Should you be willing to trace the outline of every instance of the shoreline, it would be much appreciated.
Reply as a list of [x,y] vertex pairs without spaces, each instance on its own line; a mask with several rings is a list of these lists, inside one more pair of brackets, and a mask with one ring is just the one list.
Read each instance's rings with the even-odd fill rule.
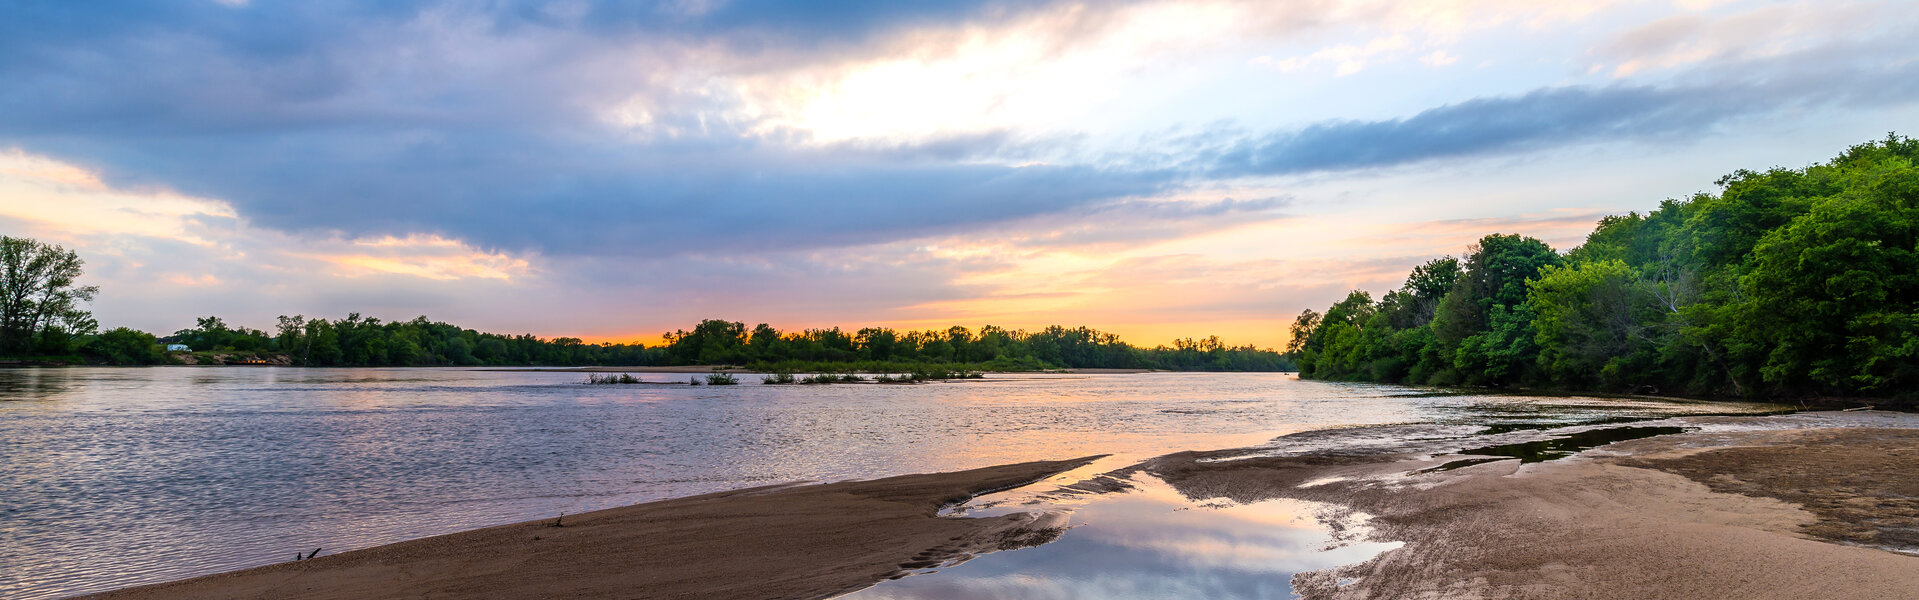
[[[1689,431],[1605,444],[1544,463],[1447,451],[1374,452],[1328,447],[1291,455],[1262,454],[1277,446],[1168,454],[1063,487],[1059,491],[1099,494],[1125,490],[1123,474],[1143,472],[1166,482],[1190,499],[1246,504],[1285,497],[1343,507],[1333,519],[1361,518],[1369,524],[1366,540],[1405,544],[1362,563],[1294,575],[1292,585],[1304,598],[1909,598],[1919,587],[1919,477],[1905,467],[1919,460],[1919,414],[1826,412],[1773,416],[1667,418]],[[83,596],[102,599],[241,598],[586,598],[825,598],[977,554],[1043,544],[1060,535],[1063,514],[1019,512],[986,518],[937,517],[942,509],[970,498],[1029,485],[1092,463],[1092,457],[859,481],[769,486],[646,503],[563,517],[564,528],[545,520],[492,527],[226,573]]]

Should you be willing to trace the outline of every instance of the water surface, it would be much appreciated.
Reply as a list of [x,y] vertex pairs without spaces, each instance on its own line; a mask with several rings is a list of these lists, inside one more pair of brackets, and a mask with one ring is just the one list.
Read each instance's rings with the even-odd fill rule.
[[[970,468],[1021,461],[1116,453],[1120,463],[1175,451],[1260,445],[1282,434],[1323,428],[1400,424],[1319,442],[1346,447],[1470,436],[1494,425],[1520,428],[1701,411],[1699,406],[1638,400],[1459,394],[1391,386],[1311,382],[1280,374],[996,375],[985,380],[917,385],[760,386],[752,375],[739,386],[587,386],[581,373],[439,369],[304,369],[260,367],[0,368],[0,598],[50,598],[291,560],[295,552],[323,548],[323,554],[478,527],[740,487],[798,480],[824,481]],[[1301,451],[1314,443],[1298,436],[1274,452]],[[684,381],[687,375],[645,375],[656,381]]]
[[[840,597],[849,600],[974,600],[1030,598],[1054,600],[1155,599],[1259,600],[1292,597],[1293,574],[1362,562],[1401,544],[1364,541],[1364,515],[1341,515],[1335,506],[1281,498],[1248,504],[1190,499],[1148,474],[1131,479],[1132,489],[1095,498],[1070,512],[1070,527],[1054,542],[1027,549],[989,554],[944,569],[934,569]],[[1325,523],[1333,519],[1346,522],[1337,532]]]

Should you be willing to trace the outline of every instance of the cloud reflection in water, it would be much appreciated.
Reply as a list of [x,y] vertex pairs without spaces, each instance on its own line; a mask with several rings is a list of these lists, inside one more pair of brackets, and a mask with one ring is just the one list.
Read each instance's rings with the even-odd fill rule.
[[1319,519],[1338,510],[1332,505],[1280,498],[1246,505],[1188,500],[1162,481],[1143,475],[1134,479],[1134,490],[1095,498],[1072,512],[1073,527],[1057,541],[1038,547],[986,555],[951,568],[885,583],[844,597],[859,600],[1085,599],[1104,598],[1290,598],[1292,574],[1362,562],[1401,544],[1350,541],[1364,531],[1350,523],[1339,539]]

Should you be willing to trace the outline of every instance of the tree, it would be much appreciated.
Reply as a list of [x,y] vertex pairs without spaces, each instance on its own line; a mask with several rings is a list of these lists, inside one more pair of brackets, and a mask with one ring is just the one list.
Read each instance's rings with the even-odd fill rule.
[[1484,237],[1469,250],[1463,271],[1457,278],[1452,288],[1439,302],[1433,324],[1438,339],[1447,348],[1456,348],[1470,337],[1489,330],[1494,307],[1506,307],[1508,316],[1513,314],[1512,308],[1524,303],[1528,294],[1527,282],[1536,277],[1544,266],[1560,264],[1561,259],[1547,244],[1534,238],[1508,234],[1492,234]]
[[156,364],[164,361],[164,354],[154,335],[124,327],[120,327],[102,333],[87,344],[86,350],[112,364],[121,365],[139,365]]
[[1540,348],[1539,362],[1549,378],[1566,383],[1592,384],[1596,375],[1615,380],[1624,376],[1616,360],[1628,355],[1638,342],[1646,339],[1643,331],[1656,304],[1646,286],[1639,285],[1633,269],[1617,259],[1547,268],[1532,283],[1527,304],[1533,311],[1534,340]]
[[77,254],[58,245],[49,245],[31,239],[0,236],[0,355],[19,354],[40,349],[44,342],[70,340],[76,336],[91,335],[97,327],[90,314],[79,308],[79,303],[91,301],[98,291],[96,286],[75,286],[84,264]]
[[1321,320],[1321,315],[1315,311],[1307,309],[1298,316],[1290,328],[1290,337],[1287,347],[1287,353],[1296,357],[1304,350],[1307,343],[1317,328]]
[[1753,269],[1742,281],[1751,292],[1748,333],[1769,348],[1760,373],[1768,384],[1790,387],[1808,387],[1827,393],[1910,390],[1919,383],[1919,264],[1919,205],[1919,169],[1909,164],[1875,170],[1854,194],[1823,200],[1785,226],[1768,232],[1755,247]]
[[1352,299],[1333,306],[1320,324],[1304,318],[1295,329],[1302,376],[1433,383],[1508,384],[1778,398],[1867,395],[1912,398],[1919,389],[1919,141],[1896,136],[1852,147],[1832,161],[1799,169],[1741,170],[1716,181],[1722,192],[1663,201],[1655,212],[1604,217],[1582,245],[1561,257],[1540,241],[1513,235],[1486,236],[1471,251],[1428,325],[1418,326],[1419,279],[1443,279],[1446,269],[1436,262],[1416,270],[1405,287],[1382,296],[1369,320],[1334,315],[1363,315]]

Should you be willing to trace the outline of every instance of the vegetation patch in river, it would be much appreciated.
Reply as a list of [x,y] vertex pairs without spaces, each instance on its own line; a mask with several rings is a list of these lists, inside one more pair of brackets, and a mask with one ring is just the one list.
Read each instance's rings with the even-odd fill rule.
[[1545,440],[1488,446],[1461,451],[1457,454],[1503,458],[1472,458],[1452,461],[1420,472],[1433,472],[1446,471],[1473,465],[1516,458],[1523,463],[1539,462],[1567,457],[1581,451],[1617,442],[1685,432],[1688,428],[1662,426],[1658,427],[1624,427],[1589,430]]

